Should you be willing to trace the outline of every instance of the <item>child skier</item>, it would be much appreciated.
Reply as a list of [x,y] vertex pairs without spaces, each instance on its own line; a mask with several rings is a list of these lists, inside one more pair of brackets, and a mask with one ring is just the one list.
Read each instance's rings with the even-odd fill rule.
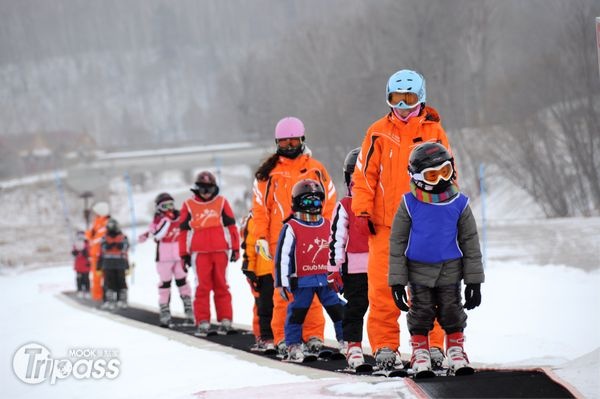
[[246,277],[249,283],[253,295],[255,299],[253,323],[253,331],[256,339],[256,343],[253,349],[260,352],[273,353],[276,351],[273,339],[273,333],[271,325],[273,310],[273,297],[274,289],[271,263],[267,261],[261,256],[258,255],[255,248],[256,238],[254,230],[254,222],[251,210],[248,215],[242,223],[240,233],[242,242],[241,247],[244,251],[243,253],[242,272]]
[[330,288],[327,281],[328,247],[330,224],[328,220],[322,217],[323,203],[326,193],[319,182],[309,179],[304,179],[295,184],[292,190],[292,215],[287,218],[279,237],[275,257],[276,286],[280,295],[285,301],[289,301],[284,329],[286,345],[288,349],[287,360],[295,362],[302,362],[305,356],[302,341],[302,328],[308,310],[316,294],[334,324],[337,340],[343,344],[342,326],[343,306],[335,291]]
[[[407,322],[411,338],[412,353],[411,366],[418,376],[433,376],[428,338],[435,317],[446,332],[446,352],[449,369],[455,374],[469,374],[473,372],[463,347],[467,316],[461,303],[460,286],[462,280],[466,283],[464,308],[469,310],[481,305],[480,284],[485,281],[476,223],[471,211],[468,197],[461,193],[454,181],[455,175],[453,158],[442,144],[427,142],[416,147],[409,156],[410,192],[404,195],[393,222],[390,239],[390,265],[388,282],[392,289],[393,300],[402,311],[408,311]],[[410,290],[411,306],[407,306],[406,284]]]
[[[210,324],[210,295],[212,290],[218,321],[221,323],[217,332],[224,335],[229,333],[232,328],[232,301],[226,277],[226,270],[228,263],[237,261],[239,257],[239,237],[234,215],[228,201],[222,196],[218,195],[219,191],[214,175],[207,171],[203,171],[196,178],[195,186],[191,190],[195,195],[191,198],[187,199],[182,206],[179,219],[182,222],[180,226],[179,248],[180,254],[186,266],[195,265],[198,284],[195,295],[194,310],[197,326],[196,335],[205,336],[209,334]],[[232,255],[227,256],[230,250]]]
[[147,231],[139,236],[138,240],[141,244],[151,235],[157,244],[156,257],[156,267],[160,280],[158,285],[159,303],[159,322],[162,327],[167,327],[172,324],[170,308],[171,285],[173,277],[184,306],[185,320],[184,324],[194,325],[194,317],[191,299],[191,288],[187,281],[187,274],[184,268],[183,262],[179,255],[179,211],[175,209],[173,197],[167,193],[160,193],[155,199],[155,210],[154,219]]
[[90,296],[90,285],[89,274],[90,270],[89,251],[89,244],[85,236],[85,231],[77,231],[75,241],[71,252],[74,257],[74,269],[76,272],[76,276],[77,296],[81,298]]
[[344,162],[344,177],[347,189],[347,195],[338,202],[333,214],[330,238],[329,270],[328,281],[333,289],[338,292],[343,285],[344,296],[348,301],[345,307],[343,324],[343,336],[347,344],[346,358],[350,367],[354,369],[370,368],[365,362],[361,345],[363,336],[363,319],[369,305],[368,296],[367,266],[368,262],[368,236],[357,228],[356,217],[351,209],[352,203],[352,178],[360,148],[356,148],[347,155]]
[[111,218],[106,225],[106,235],[102,238],[100,258],[98,264],[100,272],[104,275],[105,295],[105,301],[102,307],[104,309],[113,310],[117,308],[127,308],[127,286],[125,277],[126,272],[129,268],[128,257],[129,242],[127,236],[122,233],[118,223],[115,219]]

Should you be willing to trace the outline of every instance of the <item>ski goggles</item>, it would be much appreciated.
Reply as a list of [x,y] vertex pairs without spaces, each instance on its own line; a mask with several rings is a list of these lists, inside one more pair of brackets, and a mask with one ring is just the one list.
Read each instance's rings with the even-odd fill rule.
[[174,208],[174,202],[172,201],[164,201],[157,205],[158,210],[162,211],[166,211],[173,210]]
[[402,104],[409,107],[415,107],[419,102],[419,97],[416,93],[410,92],[390,92],[387,99],[388,106],[395,108]]
[[300,138],[284,138],[282,139],[277,139],[277,145],[282,148],[289,148],[289,147],[293,148],[297,147],[302,143],[302,139]]
[[317,207],[322,207],[322,199],[316,196],[307,196],[300,199],[299,203],[302,207],[306,207],[306,208],[310,207],[319,208]]
[[199,183],[201,184],[196,184],[197,189],[200,194],[211,194],[215,192],[216,192],[216,186],[212,184],[207,184]]
[[441,179],[446,181],[450,180],[453,174],[454,170],[451,161],[447,160],[439,166],[427,168],[418,173],[413,174],[412,177],[413,179],[424,182],[431,185],[437,185]]

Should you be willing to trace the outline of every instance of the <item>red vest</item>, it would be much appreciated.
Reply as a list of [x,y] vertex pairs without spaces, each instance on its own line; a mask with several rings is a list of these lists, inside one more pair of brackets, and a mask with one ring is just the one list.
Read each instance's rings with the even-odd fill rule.
[[191,198],[185,201],[185,203],[191,216],[189,224],[192,229],[204,229],[212,227],[223,227],[222,214],[224,203],[224,197],[220,196],[216,196],[213,200],[205,202],[200,202]]
[[327,270],[329,250],[329,244],[330,222],[323,217],[321,225],[306,225],[294,219],[289,220],[287,223],[293,231],[296,240],[295,247],[295,253],[296,273],[298,277],[320,274],[326,274]]
[[345,250],[349,253],[362,253],[369,252],[368,240],[368,236],[364,234],[357,228],[358,224],[356,223],[357,217],[352,210],[352,197],[344,197],[340,202],[346,211],[349,220],[348,242]]

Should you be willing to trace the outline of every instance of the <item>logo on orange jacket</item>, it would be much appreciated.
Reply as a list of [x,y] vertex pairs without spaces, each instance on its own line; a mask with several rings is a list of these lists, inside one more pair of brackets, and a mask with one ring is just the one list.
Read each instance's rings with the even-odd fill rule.
[[190,199],[186,201],[186,202],[191,218],[189,225],[193,229],[204,229],[212,227],[221,227],[223,226],[221,217],[224,204],[224,198],[218,195],[214,200],[207,202],[201,202]]

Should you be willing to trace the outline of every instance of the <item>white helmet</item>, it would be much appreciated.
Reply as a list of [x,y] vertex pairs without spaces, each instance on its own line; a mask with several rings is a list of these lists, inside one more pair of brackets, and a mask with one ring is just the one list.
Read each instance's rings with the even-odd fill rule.
[[110,208],[108,203],[103,201],[102,202],[98,202],[93,205],[92,208],[93,212],[100,216],[108,216],[110,213]]

